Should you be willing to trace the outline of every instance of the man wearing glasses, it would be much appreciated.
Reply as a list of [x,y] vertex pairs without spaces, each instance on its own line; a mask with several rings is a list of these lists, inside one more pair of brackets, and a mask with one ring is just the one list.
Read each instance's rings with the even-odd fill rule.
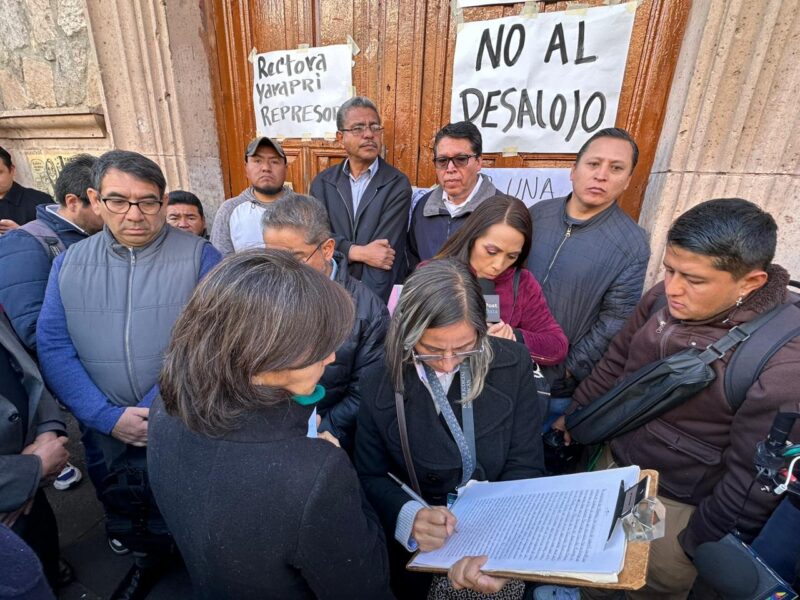
[[[92,187],[87,191],[94,213],[104,220],[104,231],[71,246],[54,260],[37,326],[37,348],[47,386],[72,412],[83,427],[87,453],[99,462],[87,465],[94,484],[99,485],[103,471],[110,474],[133,471],[145,472],[149,409],[173,325],[200,278],[222,258],[208,241],[166,225],[166,181],[158,164],[135,152],[116,150],[99,157],[92,170]],[[137,556],[137,563],[114,597],[134,597],[122,588],[152,585],[153,577],[147,557]],[[117,508],[104,497],[109,522],[119,523]],[[118,536],[121,542],[136,552],[139,538],[132,534],[128,539]]]
[[310,194],[322,202],[326,208],[337,249],[347,258],[349,274],[360,280],[386,302],[394,284],[400,282],[406,273],[405,258],[406,228],[411,198],[411,187],[407,177],[380,157],[383,146],[383,127],[376,106],[366,97],[353,97],[341,106],[337,115],[337,140],[347,152],[346,160],[321,172],[311,184]]
[[470,122],[464,121],[446,125],[435,135],[433,160],[439,186],[419,200],[412,213],[408,236],[408,266],[411,271],[421,262],[429,260],[436,255],[446,240],[459,229],[468,215],[472,213],[479,204],[498,193],[491,181],[480,174],[482,163],[482,137],[477,127]]
[[352,297],[356,311],[355,321],[349,337],[335,352],[335,361],[325,367],[320,383],[327,390],[324,399],[317,404],[318,415],[321,419],[317,430],[329,432],[338,439],[342,448],[352,455],[356,423],[361,397],[360,379],[365,369],[373,364],[380,364],[383,358],[383,343],[389,321],[388,309],[376,294],[348,273],[346,257],[335,250],[335,242],[331,234],[325,209],[316,198],[290,193],[266,209],[262,219],[264,243],[267,248],[289,251],[298,259],[342,285]]

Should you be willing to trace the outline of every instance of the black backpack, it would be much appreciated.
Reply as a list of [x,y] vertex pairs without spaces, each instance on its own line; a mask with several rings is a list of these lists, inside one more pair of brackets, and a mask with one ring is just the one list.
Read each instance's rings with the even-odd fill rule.
[[[633,430],[684,402],[709,385],[717,377],[710,365],[733,348],[733,353],[725,372],[724,387],[726,399],[733,412],[737,411],[746,398],[747,392],[756,380],[764,366],[775,353],[789,341],[800,334],[800,297],[792,293],[792,302],[780,305],[749,322],[733,328],[724,336],[704,350],[687,349],[644,366],[626,378],[588,406],[567,416],[566,427],[575,441],[585,445],[598,444]],[[666,298],[661,296],[650,310],[652,316],[666,305]]]

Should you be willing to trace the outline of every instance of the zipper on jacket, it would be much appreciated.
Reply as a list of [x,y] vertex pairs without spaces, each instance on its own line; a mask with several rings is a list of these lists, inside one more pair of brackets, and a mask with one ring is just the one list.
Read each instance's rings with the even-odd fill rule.
[[659,323],[658,327],[655,332],[657,334],[661,334],[663,330],[667,323],[665,316],[663,316],[663,310],[659,310],[657,314],[658,323]]
[[134,270],[136,265],[136,256],[133,248],[128,248],[130,256],[130,263],[125,318],[124,340],[125,352],[125,358],[130,384],[138,403],[142,398],[135,381],[130,339],[131,334],[132,295]]
[[664,327],[664,325],[667,325],[665,321],[663,326],[660,323],[659,328],[662,331],[656,331],[662,335],[662,336],[659,342],[659,359],[663,359],[665,357],[665,353],[667,346],[667,342],[676,325],[674,323]]
[[547,271],[543,281],[541,283],[542,287],[546,283],[549,277],[550,271],[554,264],[556,260],[559,253],[567,239],[571,236],[571,231],[574,224],[569,224],[565,232],[564,236],[556,250],[547,269]]
[[339,186],[334,186],[340,198],[348,213],[351,218],[351,224],[354,238],[355,228],[355,219],[354,215],[352,211],[352,206],[349,206],[338,187]]

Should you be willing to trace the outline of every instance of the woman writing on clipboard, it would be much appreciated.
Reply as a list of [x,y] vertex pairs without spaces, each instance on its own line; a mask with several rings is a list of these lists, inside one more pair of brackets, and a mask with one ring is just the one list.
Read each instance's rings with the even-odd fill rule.
[[[354,462],[368,499],[375,508],[386,531],[389,549],[392,589],[399,598],[425,598],[432,576],[404,570],[413,549],[432,550],[442,546],[456,526],[455,518],[447,509],[448,500],[470,479],[497,481],[537,477],[544,473],[540,428],[543,415],[532,374],[530,355],[522,344],[487,335],[485,305],[480,287],[466,265],[452,259],[436,260],[418,269],[406,280],[386,338],[386,364],[371,368],[364,374]],[[478,574],[481,559],[462,560],[449,572],[453,587],[469,587],[486,592],[501,588],[504,581]],[[391,473],[416,490],[432,508],[411,499],[387,474]],[[411,463],[404,458],[404,444]]]

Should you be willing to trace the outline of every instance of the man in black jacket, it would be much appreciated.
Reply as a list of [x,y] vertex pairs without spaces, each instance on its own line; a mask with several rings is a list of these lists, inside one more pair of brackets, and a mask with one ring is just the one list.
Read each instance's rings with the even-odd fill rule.
[[617,199],[628,186],[638,159],[638,147],[627,131],[610,127],[597,132],[580,149],[570,175],[574,190],[569,196],[540,202],[531,206],[534,233],[528,266],[542,286],[549,308],[569,339],[570,347],[566,361],[558,366],[543,369],[552,387],[553,400],[550,411],[562,412],[569,403],[568,399],[582,379],[587,377],[606,350],[613,336],[620,330],[640,299],[650,252],[646,233],[617,205]]
[[332,166],[320,173],[311,184],[310,194],[321,201],[326,208],[336,248],[346,258],[349,274],[360,280],[386,303],[393,285],[402,281],[406,271],[405,258],[406,232],[411,199],[411,186],[406,176],[381,158],[383,127],[376,106],[366,97],[354,97],[341,106],[337,115],[337,140],[347,152],[347,157],[343,163]]
[[345,287],[353,299],[356,309],[356,318],[350,337],[336,352],[336,360],[326,367],[320,383],[326,390],[325,398],[316,405],[321,420],[317,429],[329,432],[339,439],[342,448],[352,454],[356,422],[360,399],[360,379],[367,366],[379,363],[383,358],[383,343],[389,320],[388,310],[375,293],[348,273],[346,257],[335,250],[336,242],[331,234],[325,209],[319,201],[312,197],[295,194],[288,194],[268,207],[262,217],[263,236],[266,248],[286,250],[294,254],[298,260],[325,274]]
[[[66,424],[57,404],[45,387],[40,373],[35,363],[18,339],[4,313],[0,307],[0,523],[9,527],[35,551],[42,563],[49,584],[55,591],[61,583],[67,583],[71,573],[68,568],[59,566],[59,546],[57,525],[53,512],[41,487],[43,482],[55,478],[67,462],[69,454],[66,448]],[[5,563],[0,570],[5,575]]]
[[52,198],[47,194],[38,190],[23,187],[14,181],[16,171],[10,153],[0,146],[0,235],[36,219],[36,207],[41,204],[47,204],[52,203]]

